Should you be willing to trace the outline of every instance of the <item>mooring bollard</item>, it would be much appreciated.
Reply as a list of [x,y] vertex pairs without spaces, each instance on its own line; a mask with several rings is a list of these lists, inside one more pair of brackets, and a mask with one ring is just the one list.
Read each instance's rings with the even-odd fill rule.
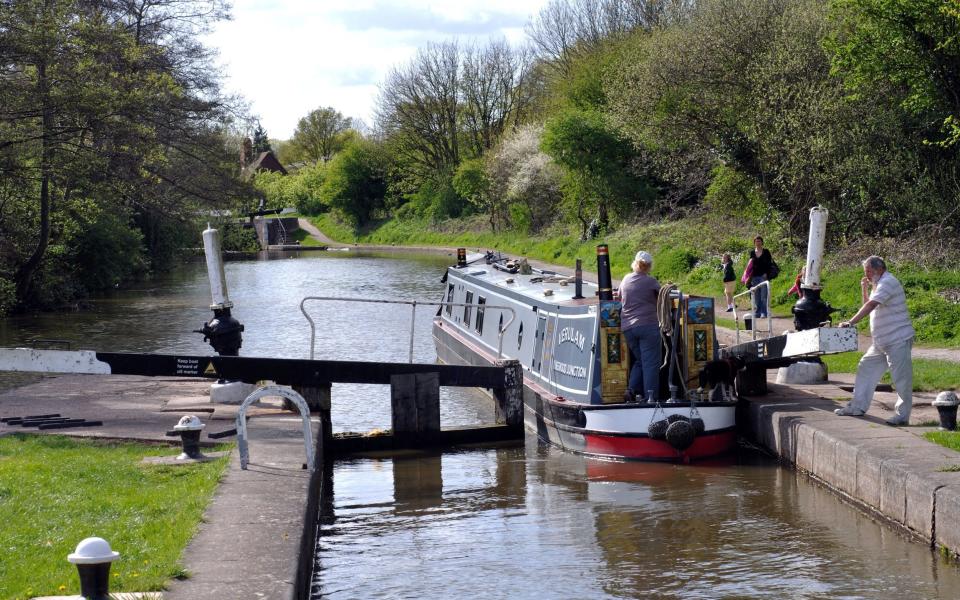
[[939,430],[952,431],[956,430],[958,404],[960,404],[960,399],[956,393],[952,391],[945,391],[940,393],[932,403],[933,406],[937,408],[939,414],[940,424]]
[[195,415],[184,415],[173,429],[181,436],[183,451],[177,458],[178,460],[191,459],[202,459],[206,457],[200,452],[199,442],[201,431],[205,426]]
[[111,563],[120,557],[119,552],[112,551],[108,542],[100,537],[90,537],[84,539],[77,545],[74,553],[69,554],[67,558],[69,562],[77,566],[81,588],[81,594],[85,600],[110,600],[109,589],[109,574]]

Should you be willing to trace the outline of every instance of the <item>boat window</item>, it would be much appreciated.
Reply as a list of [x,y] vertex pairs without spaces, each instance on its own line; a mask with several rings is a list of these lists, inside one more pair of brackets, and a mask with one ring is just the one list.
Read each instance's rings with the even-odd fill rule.
[[452,316],[452,305],[454,293],[454,285],[449,283],[447,296],[446,300],[447,304],[446,309],[446,313],[448,316]]
[[503,321],[504,321],[503,317],[503,313],[501,312],[499,317],[498,330],[498,334],[503,333],[504,328],[503,327]]
[[522,321],[519,327],[518,332],[517,344],[518,350],[521,348],[523,335],[523,324]]
[[480,295],[477,302],[477,317],[475,325],[475,329],[478,333],[482,334],[483,330],[483,325],[486,299]]
[[545,332],[547,318],[541,315],[538,319],[538,324],[535,336],[535,346],[533,356],[531,362],[531,367],[535,370],[539,370],[541,362],[541,358],[544,342],[544,330]]
[[463,317],[463,321],[466,326],[470,326],[473,296],[473,292],[467,291],[466,296]]

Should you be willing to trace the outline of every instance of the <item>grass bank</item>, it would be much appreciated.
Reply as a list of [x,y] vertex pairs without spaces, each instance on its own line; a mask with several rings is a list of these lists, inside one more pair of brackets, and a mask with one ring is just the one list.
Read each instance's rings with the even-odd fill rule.
[[[924,433],[923,437],[930,441],[954,450],[960,452],[960,432],[940,431],[933,431]],[[940,470],[943,471],[956,471],[960,469],[947,467]]]
[[0,586],[4,598],[24,599],[36,596],[78,594],[79,588],[77,569],[65,559],[80,540],[94,535],[106,539],[121,556],[111,567],[111,592],[161,590],[168,579],[185,575],[178,559],[192,536],[229,461],[226,457],[203,464],[176,466],[142,466],[143,457],[175,455],[174,448],[130,443],[101,443],[58,436],[15,435],[0,437],[0,547],[4,552],[0,564]]
[[[528,236],[512,231],[492,233],[483,218],[451,220],[441,223],[390,220],[371,224],[359,232],[340,222],[331,213],[310,219],[326,235],[339,242],[394,245],[432,245],[496,250],[562,265],[573,265],[577,258],[583,259],[585,270],[596,269],[595,246],[599,243],[609,244],[613,274],[618,278],[627,272],[637,249],[645,249],[654,255],[654,274],[662,283],[671,282],[681,285],[687,292],[718,297],[722,295],[720,256],[726,252],[732,255],[739,275],[745,264],[756,230],[727,217],[701,214],[678,220],[621,227],[616,231],[596,240],[581,243],[577,233],[559,225],[537,236]],[[889,258],[891,271],[905,285],[918,344],[960,348],[960,266],[941,259],[934,265],[917,262],[924,254],[907,249]],[[825,256],[822,282],[825,288],[824,299],[837,309],[835,321],[851,317],[861,305],[859,281],[863,274],[858,259],[896,247],[888,240],[856,240]],[[782,275],[771,282],[771,302],[775,313],[787,315],[797,298],[787,293],[806,257],[792,249],[788,240],[778,240],[769,235],[767,244],[781,268]],[[859,325],[866,330],[868,323]]]

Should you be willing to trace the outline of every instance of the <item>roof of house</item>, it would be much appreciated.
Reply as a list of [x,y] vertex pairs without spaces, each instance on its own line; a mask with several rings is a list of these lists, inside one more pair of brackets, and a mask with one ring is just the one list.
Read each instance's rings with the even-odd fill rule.
[[260,153],[256,158],[243,169],[245,175],[249,176],[259,171],[265,170],[273,172],[277,172],[286,175],[287,171],[278,160],[272,151],[266,151]]

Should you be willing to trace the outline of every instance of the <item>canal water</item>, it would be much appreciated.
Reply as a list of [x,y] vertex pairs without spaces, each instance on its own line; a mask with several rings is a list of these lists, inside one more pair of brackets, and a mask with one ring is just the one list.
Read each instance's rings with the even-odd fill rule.
[[[341,461],[334,466],[332,492],[321,520],[313,592],[315,598],[831,598],[956,598],[960,589],[960,570],[920,543],[913,542],[868,517],[804,477],[747,448],[723,460],[689,466],[598,461],[557,451],[528,438],[524,446],[378,459]],[[242,356],[309,357],[310,329],[298,306],[304,296],[324,296],[438,300],[443,289],[439,279],[450,257],[316,252],[226,263],[226,275],[235,315],[245,326]],[[203,264],[194,264],[151,283],[97,298],[83,311],[0,319],[0,346],[18,346],[54,339],[75,349],[200,354],[213,352],[195,330],[211,317],[209,288]],[[317,325],[316,358],[406,361],[410,340],[410,306],[312,302],[307,305]],[[361,431],[390,427],[389,392],[385,386],[334,385],[332,417],[335,431]],[[440,419],[446,427],[493,420],[491,401],[476,392],[444,389]],[[416,361],[435,361],[430,332],[433,307],[418,307],[413,352]]]

